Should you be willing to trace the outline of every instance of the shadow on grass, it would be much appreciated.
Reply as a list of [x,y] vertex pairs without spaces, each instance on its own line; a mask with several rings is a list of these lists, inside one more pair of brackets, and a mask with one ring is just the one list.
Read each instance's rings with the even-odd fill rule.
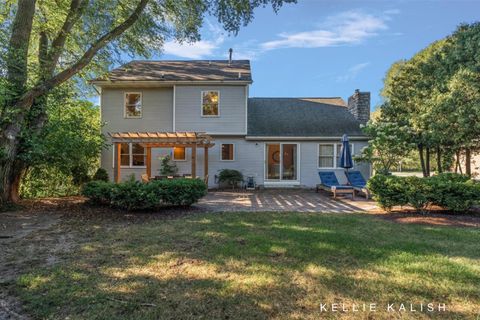
[[[442,317],[469,317],[480,304],[480,294],[475,284],[480,283],[479,250],[480,231],[473,229],[439,228],[411,225],[400,225],[360,215],[328,215],[289,213],[225,213],[221,214],[200,214],[175,220],[153,221],[142,224],[88,227],[83,232],[88,240],[68,257],[63,264],[35,271],[20,278],[17,290],[31,313],[42,318],[73,316],[91,318],[134,318],[141,319],[172,318],[247,319],[278,317],[321,317],[319,306],[321,302],[392,303],[446,303],[448,312],[442,313]],[[378,315],[387,318],[392,315]]]

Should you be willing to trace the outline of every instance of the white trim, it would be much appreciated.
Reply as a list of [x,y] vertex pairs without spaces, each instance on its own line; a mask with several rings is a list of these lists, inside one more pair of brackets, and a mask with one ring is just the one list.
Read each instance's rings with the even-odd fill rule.
[[245,87],[245,136],[248,132],[248,101],[249,91],[249,87],[247,84]]
[[[341,142],[329,143],[324,143],[320,142],[318,143],[317,144],[317,156],[316,154],[317,162],[317,169],[322,170],[335,169],[339,169],[338,163],[337,158],[339,151],[337,146],[342,144]],[[333,162],[334,166],[332,167],[320,167],[319,165],[320,149],[320,145],[333,145],[334,149],[334,155]],[[351,151],[352,157],[356,154],[354,152],[355,144],[350,142],[351,147]],[[352,158],[352,163],[355,167],[355,163]]]
[[[216,89],[217,90],[201,90],[201,100],[200,104],[201,108],[201,114],[200,114],[202,118],[219,118],[221,113],[220,110],[220,90]],[[218,99],[218,103],[217,110],[218,114],[216,115],[204,115],[203,112],[203,96],[204,92],[217,92]]]
[[[336,143],[317,143],[317,156],[316,154],[317,169],[323,170],[328,169],[336,169]],[[333,146],[333,153],[332,157],[333,157],[332,161],[333,163],[333,167],[320,167],[319,161],[320,153],[320,146],[322,145],[329,146]]]
[[[124,91],[123,94],[124,99],[123,110],[124,118],[127,119],[141,119],[143,116],[143,94],[142,92],[128,91]],[[128,116],[126,112],[126,106],[127,102],[126,95],[129,94],[139,94],[140,96],[140,101],[141,111],[140,116]]]
[[176,109],[176,87],[174,84],[173,89],[173,106],[172,127],[172,131],[175,132],[176,123],[176,113],[175,115]]
[[264,185],[265,187],[272,186],[280,186],[299,185],[301,184],[300,180],[282,180],[278,181],[272,180],[264,180]]
[[213,136],[238,136],[243,138],[245,137],[245,133],[239,132],[240,133],[230,132],[206,132],[208,135]]
[[[171,147],[172,157],[172,161],[179,162],[183,162],[187,161],[187,148],[185,147],[173,147],[172,149]],[[174,150],[176,148],[183,148],[184,150],[184,159],[175,159],[175,155]]]
[[[235,143],[220,143],[220,161],[225,162],[231,162],[236,161],[236,148]],[[231,160],[225,160],[221,157],[223,156],[222,149],[223,145],[227,145],[226,144],[232,145],[233,151],[233,159]]]
[[[301,149],[301,143],[297,142],[275,142],[271,143],[264,143],[264,185],[269,183],[273,184],[277,183],[284,184],[300,184],[301,165],[301,160],[300,156],[301,152],[300,147]],[[295,144],[297,147],[297,165],[296,180],[282,180],[282,168],[283,160],[280,161],[280,170],[279,174],[280,178],[278,179],[267,179],[267,167],[268,161],[266,158],[267,152],[267,148],[269,144],[273,145],[274,144],[280,144],[280,159],[282,159],[283,150],[282,145],[287,144]]]
[[123,87],[127,86],[132,87],[161,87],[177,85],[210,85],[214,84],[229,85],[239,85],[250,84],[254,81],[224,81],[220,80],[210,81],[199,81],[195,80],[187,81],[157,81],[153,80],[147,81],[139,80],[123,81],[119,81],[103,80],[101,81],[90,81],[90,83],[96,86],[101,87]]
[[[311,141],[334,140],[338,140],[340,141],[342,137],[340,136],[290,136],[292,137],[284,136],[248,136],[248,135],[244,138],[247,140],[252,140],[275,141],[296,141],[303,140]],[[368,141],[370,138],[363,136],[349,136],[349,140],[362,141]]]

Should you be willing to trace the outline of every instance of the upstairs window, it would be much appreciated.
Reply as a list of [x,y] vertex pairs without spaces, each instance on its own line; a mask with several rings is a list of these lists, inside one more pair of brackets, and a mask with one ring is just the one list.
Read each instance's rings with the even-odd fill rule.
[[125,93],[124,102],[125,103],[124,110],[124,117],[127,118],[141,118],[142,116],[142,94],[138,92],[127,92],[129,93]]
[[234,145],[232,144],[222,144],[221,147],[221,160],[224,161],[233,161],[234,159]]
[[212,117],[219,116],[219,91],[202,91],[202,116],[207,117]]
[[174,147],[173,152],[173,160],[176,161],[185,161],[186,159],[186,151],[185,147]]

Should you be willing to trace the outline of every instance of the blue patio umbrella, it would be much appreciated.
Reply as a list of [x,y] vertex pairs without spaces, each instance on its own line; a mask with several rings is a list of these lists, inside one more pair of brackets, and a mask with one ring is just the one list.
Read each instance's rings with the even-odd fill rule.
[[347,170],[348,172],[348,169],[353,167],[352,155],[351,153],[349,141],[348,137],[345,133],[342,137],[341,142],[342,142],[341,149],[340,153],[339,166]]

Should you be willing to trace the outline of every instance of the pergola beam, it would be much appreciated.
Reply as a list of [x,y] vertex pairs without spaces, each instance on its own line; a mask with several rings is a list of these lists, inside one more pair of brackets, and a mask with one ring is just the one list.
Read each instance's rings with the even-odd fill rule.
[[195,179],[196,175],[197,149],[204,148],[204,177],[208,178],[208,149],[214,146],[213,139],[205,133],[201,132],[118,132],[109,134],[115,149],[114,176],[115,182],[120,182],[121,178],[121,143],[138,143],[146,149],[146,174],[151,178],[151,159],[152,157],[151,148],[173,148],[177,147],[192,148],[191,160],[192,170],[191,174]]

